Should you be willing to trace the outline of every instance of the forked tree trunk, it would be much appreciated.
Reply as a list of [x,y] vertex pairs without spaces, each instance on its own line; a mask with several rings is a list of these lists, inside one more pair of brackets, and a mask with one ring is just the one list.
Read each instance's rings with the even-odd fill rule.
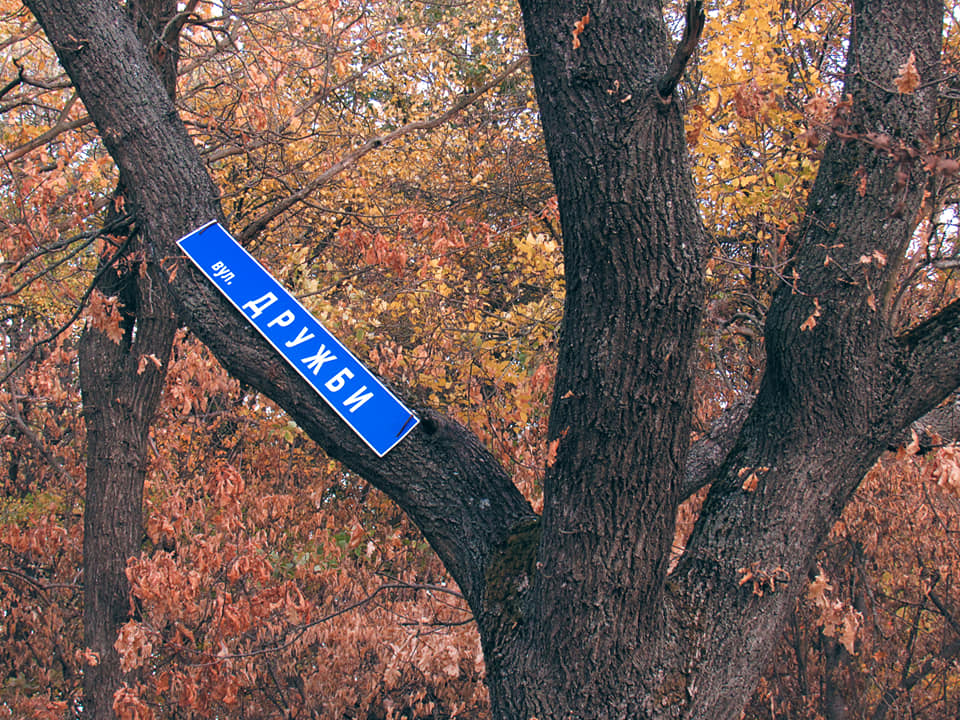
[[[777,292],[768,316],[766,376],[746,422],[726,422],[725,460],[703,464],[689,448],[692,382],[707,250],[686,157],[681,108],[671,90],[678,63],[671,61],[659,0],[576,2],[521,0],[527,38],[563,228],[567,293],[550,427],[558,453],[544,480],[544,517],[537,518],[502,468],[471,432],[434,411],[383,460],[375,457],[199,274],[183,261],[170,285],[189,324],[234,375],[269,396],[333,456],[383,490],[415,521],[464,592],[481,630],[495,720],[737,718],[765,667],[818,547],[863,474],[900,431],[960,385],[960,302],[900,337],[889,328],[887,294],[913,230],[928,177],[923,168],[935,112],[943,6],[938,0],[854,0],[846,89],[853,103],[826,151],[797,242],[794,279]],[[162,256],[177,257],[174,240],[220,214],[215,189],[134,33],[110,0],[26,0],[53,44],[118,166],[146,235]],[[686,491],[714,481],[680,565],[666,574],[676,508]],[[892,82],[912,51],[922,80],[917,92],[900,95]],[[704,477],[690,479],[685,468],[692,454]],[[886,264],[858,261],[879,251]],[[745,469],[758,479],[744,484]]]

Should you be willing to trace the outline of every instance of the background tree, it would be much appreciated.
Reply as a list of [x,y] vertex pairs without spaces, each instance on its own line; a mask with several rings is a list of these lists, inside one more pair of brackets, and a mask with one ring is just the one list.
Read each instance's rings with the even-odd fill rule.
[[[138,552],[143,534],[141,517],[150,425],[164,386],[165,370],[178,324],[167,289],[165,275],[144,264],[149,251],[124,207],[124,187],[118,185],[106,221],[112,243],[106,244],[93,285],[96,306],[111,311],[113,321],[89,323],[78,343],[79,376],[87,444],[83,563],[84,611],[84,647],[96,657],[84,670],[83,703],[85,718],[113,718],[113,700],[123,677],[120,657],[114,647],[119,630],[130,617],[129,588],[126,575],[127,560]],[[176,2],[131,2],[124,8],[171,98],[176,94],[179,29],[185,18],[178,15]]]

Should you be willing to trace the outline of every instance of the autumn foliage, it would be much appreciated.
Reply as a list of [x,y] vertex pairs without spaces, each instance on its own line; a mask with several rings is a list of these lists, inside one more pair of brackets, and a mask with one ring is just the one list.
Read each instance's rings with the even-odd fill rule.
[[[507,71],[523,53],[519,17],[511,3],[448,4],[311,0],[295,4],[243,3],[227,15],[221,3],[186,2],[178,85],[180,113],[220,187],[232,229],[256,257],[387,383],[411,388],[420,407],[441,407],[476,432],[539,511],[543,469],[555,458],[545,433],[563,296],[558,210],[541,144],[532,84],[524,71]],[[143,355],[139,368],[166,367],[166,386],[150,435],[141,553],[128,560],[129,618],[115,640],[127,681],[114,697],[114,712],[123,720],[199,717],[486,718],[483,655],[467,604],[408,518],[380,493],[327,457],[272,403],[228,376],[198,340],[183,329],[169,359]],[[69,718],[82,712],[81,673],[100,659],[82,643],[82,548],[85,466],[76,345],[84,322],[121,342],[124,300],[91,290],[96,275],[123,246],[102,218],[125,213],[111,160],[33,19],[18,3],[0,1],[0,334],[0,479],[0,717]],[[840,3],[742,1],[709,7],[705,40],[685,79],[687,136],[714,250],[706,274],[709,292],[697,372],[697,430],[704,435],[720,412],[754,390],[762,371],[764,313],[791,257],[794,234],[826,138],[845,129],[846,100],[838,90],[847,12]],[[855,717],[948,717],[960,714],[960,453],[952,437],[906,438],[873,468],[832,533],[746,717]],[[933,177],[920,228],[888,296],[901,328],[924,318],[958,296],[955,211],[957,108],[945,98],[940,133],[924,152]],[[776,573],[743,568],[743,585],[756,593],[777,591]],[[703,494],[681,506],[676,544],[681,549]],[[900,94],[917,90],[918,72],[908,61],[890,82]],[[945,64],[958,63],[956,26],[948,25]],[[754,492],[764,468],[745,468],[743,491]],[[575,48],[590,25],[589,11],[570,32]],[[882,137],[861,138],[886,152]],[[865,255],[863,266],[888,260]]]

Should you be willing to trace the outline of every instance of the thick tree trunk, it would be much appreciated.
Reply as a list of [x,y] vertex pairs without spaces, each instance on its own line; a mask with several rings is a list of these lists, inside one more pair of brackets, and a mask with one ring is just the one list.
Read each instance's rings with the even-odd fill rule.
[[[779,288],[767,317],[767,369],[753,410],[708,497],[684,557],[671,579],[670,620],[678,645],[688,647],[688,667],[677,667],[684,677],[690,717],[736,717],[752,692],[799,592],[805,587],[815,552],[868,468],[904,426],[932,408],[959,383],[956,338],[957,304],[903,337],[895,338],[887,322],[885,294],[914,229],[928,178],[919,155],[932,134],[940,51],[942,3],[932,0],[858,0],[854,4],[845,91],[854,100],[845,124],[828,144],[811,197],[794,266],[796,281]],[[912,52],[923,79],[919,92],[900,96],[892,82]],[[744,489],[745,467],[758,474],[756,489]],[[860,262],[877,251],[888,262]]]
[[[113,695],[125,679],[114,645],[120,628],[130,617],[129,585],[125,572],[128,559],[140,551],[143,533],[141,516],[150,424],[161,395],[177,323],[165,274],[145,265],[143,240],[130,223],[127,227],[123,253],[109,261],[111,267],[103,267],[96,288],[105,296],[119,298],[123,335],[119,343],[91,325],[86,328],[79,345],[80,378],[87,443],[86,492],[84,510],[84,644],[99,655],[99,664],[85,666],[83,688],[84,717],[93,720],[113,720]],[[127,4],[127,12],[137,25],[139,38],[152,50],[153,58],[170,96],[175,93],[177,54],[169,41],[161,47],[154,40],[177,12],[176,0],[140,0]],[[155,358],[163,364],[159,368],[149,357]],[[123,197],[122,185],[115,194]]]
[[677,506],[688,445],[693,364],[703,298],[701,267],[705,242],[689,171],[681,108],[672,98],[662,99],[656,86],[670,59],[667,37],[658,3],[594,3],[576,44],[570,32],[586,13],[586,5],[532,0],[522,4],[533,71],[563,227],[566,291],[559,359],[549,434],[559,441],[556,462],[547,472],[539,551],[520,610],[503,613],[500,626],[486,629],[488,676],[496,718],[641,718],[652,713],[649,670],[654,657],[651,630],[662,627],[662,593],[675,516],[663,510]]

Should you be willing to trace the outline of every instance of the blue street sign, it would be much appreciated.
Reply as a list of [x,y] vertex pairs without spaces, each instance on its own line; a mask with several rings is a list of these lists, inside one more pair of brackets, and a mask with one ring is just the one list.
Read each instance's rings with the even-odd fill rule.
[[285,289],[216,221],[212,221],[179,240],[177,244],[207,277],[378,456],[382,457],[406,436],[420,420],[406,407]]

